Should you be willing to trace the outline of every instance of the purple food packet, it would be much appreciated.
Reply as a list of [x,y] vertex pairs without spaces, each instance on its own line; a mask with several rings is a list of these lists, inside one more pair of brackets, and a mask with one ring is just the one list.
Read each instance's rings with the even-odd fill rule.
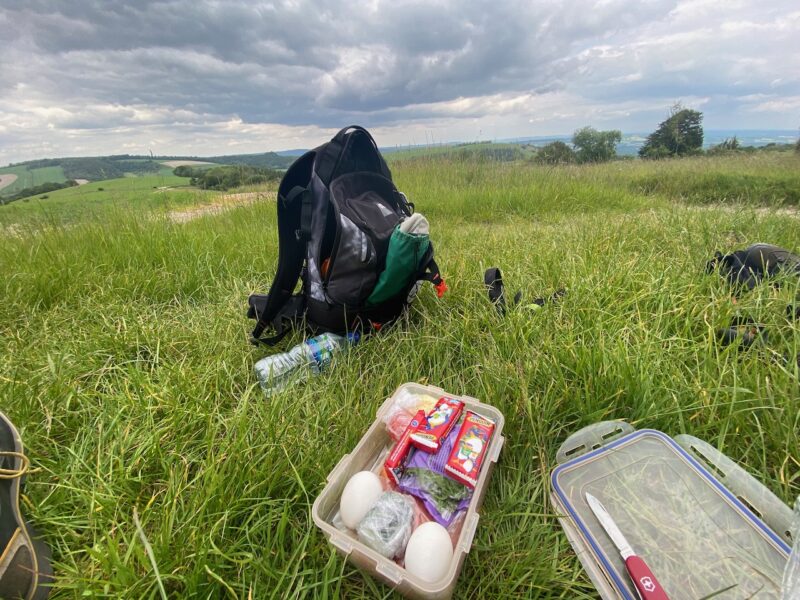
[[468,506],[472,497],[472,490],[460,483],[445,475],[445,465],[458,436],[459,427],[454,427],[443,441],[438,451],[434,453],[428,453],[413,448],[405,464],[404,472],[399,481],[399,490],[419,498],[432,518],[445,527],[449,527],[461,511]]

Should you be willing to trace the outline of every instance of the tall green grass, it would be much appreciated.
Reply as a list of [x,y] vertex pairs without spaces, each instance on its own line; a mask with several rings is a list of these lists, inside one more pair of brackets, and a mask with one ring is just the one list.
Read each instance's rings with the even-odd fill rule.
[[[603,419],[623,419],[672,434],[692,433],[720,448],[787,502],[800,493],[800,397],[795,357],[800,350],[797,326],[785,319],[785,306],[798,292],[796,282],[777,290],[763,285],[733,304],[720,278],[704,274],[705,261],[714,253],[760,240],[800,248],[796,218],[738,206],[731,210],[695,210],[669,189],[645,195],[634,182],[664,170],[708,172],[690,162],[557,168],[435,159],[393,163],[397,183],[430,219],[436,253],[451,291],[440,300],[426,288],[405,322],[355,347],[327,374],[266,400],[258,388],[251,365],[268,351],[247,345],[246,296],[269,285],[277,257],[274,202],[263,202],[177,225],[162,217],[164,209],[145,187],[122,192],[101,211],[84,211],[85,197],[75,196],[39,218],[35,211],[18,215],[25,225],[4,236],[0,251],[0,388],[4,410],[20,428],[35,470],[28,478],[24,509],[54,549],[57,597],[160,597],[161,586],[169,597],[388,597],[392,591],[363,576],[336,555],[313,526],[309,510],[329,471],[358,442],[382,402],[401,382],[421,381],[480,398],[505,413],[507,442],[485,498],[480,525],[457,588],[457,597],[522,598],[593,598],[595,594],[559,527],[549,500],[549,476],[559,444],[578,428]],[[563,301],[535,312],[519,307],[500,319],[486,298],[481,275],[488,266],[501,266],[508,287],[529,300],[562,286],[569,290]],[[714,333],[740,312],[767,324],[770,346],[748,352],[719,346]],[[777,178],[792,177],[788,163],[763,169]],[[740,163],[718,159],[717,170],[739,173]]]
[[701,157],[660,161],[638,161],[613,169],[596,168],[602,175],[617,181],[626,181],[629,188],[634,192],[665,197],[696,204],[745,204],[764,207],[797,206],[800,202],[800,156],[790,152],[761,152],[723,157]]

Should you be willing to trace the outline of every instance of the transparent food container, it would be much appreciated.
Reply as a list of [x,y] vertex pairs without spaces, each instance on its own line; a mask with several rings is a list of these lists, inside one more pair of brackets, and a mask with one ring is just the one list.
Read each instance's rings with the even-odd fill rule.
[[[352,452],[344,456],[328,476],[326,485],[313,504],[311,517],[337,551],[363,571],[384,582],[406,597],[428,599],[449,599],[452,595],[466,555],[470,550],[480,516],[479,512],[490,476],[497,461],[504,442],[503,431],[504,417],[497,409],[470,397],[450,394],[438,388],[414,383],[402,384],[381,406],[374,421]],[[349,478],[361,470],[380,472],[386,457],[394,444],[381,420],[402,390],[415,394],[424,394],[438,398],[444,396],[464,402],[466,409],[471,410],[494,421],[495,429],[470,503],[466,511],[460,536],[454,546],[453,557],[446,574],[440,581],[429,583],[412,575],[392,560],[382,556],[359,541],[354,532],[341,530],[334,525],[338,518],[340,496]]]
[[559,454],[560,465],[552,472],[552,498],[567,536],[603,599],[638,599],[619,552],[587,504],[586,492],[599,498],[635,552],[645,560],[671,600],[713,598],[718,599],[781,598],[781,579],[789,554],[787,539],[791,511],[766,489],[711,446],[689,436],[680,436],[682,444],[655,430],[634,431],[627,423],[602,423],[569,439]]

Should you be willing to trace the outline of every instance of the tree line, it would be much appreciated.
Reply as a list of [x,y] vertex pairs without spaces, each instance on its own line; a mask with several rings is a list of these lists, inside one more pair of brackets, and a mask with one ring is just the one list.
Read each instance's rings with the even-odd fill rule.
[[[703,135],[702,121],[703,117],[701,112],[676,104],[671,110],[668,118],[661,122],[656,130],[648,136],[639,151],[639,157],[646,159],[657,159],[698,154],[702,153]],[[572,138],[572,146],[560,141],[549,143],[538,150],[535,160],[544,164],[583,163],[605,162],[616,157],[616,146],[621,140],[623,134],[618,130],[599,131],[591,127],[585,127],[576,131]],[[726,140],[729,149],[738,142],[735,137],[733,142]]]
[[272,169],[242,165],[205,168],[198,168],[185,165],[176,167],[172,172],[177,176],[190,178],[190,185],[209,190],[225,190],[246,185],[251,185],[280,180],[283,172]]

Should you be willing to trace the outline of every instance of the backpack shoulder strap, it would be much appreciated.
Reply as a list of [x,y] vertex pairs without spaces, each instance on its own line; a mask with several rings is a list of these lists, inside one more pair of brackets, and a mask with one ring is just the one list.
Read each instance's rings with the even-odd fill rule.
[[[306,153],[293,163],[285,175],[278,190],[277,207],[279,242],[278,267],[268,294],[265,300],[256,301],[251,297],[249,315],[258,319],[252,334],[251,342],[256,345],[260,343],[275,344],[285,333],[281,325],[275,321],[287,317],[283,309],[292,297],[293,293],[301,274],[306,255],[305,250],[310,233],[312,218],[312,197],[309,185],[315,152],[311,151]],[[262,334],[269,327],[273,327],[280,335],[269,339],[262,339]]]

